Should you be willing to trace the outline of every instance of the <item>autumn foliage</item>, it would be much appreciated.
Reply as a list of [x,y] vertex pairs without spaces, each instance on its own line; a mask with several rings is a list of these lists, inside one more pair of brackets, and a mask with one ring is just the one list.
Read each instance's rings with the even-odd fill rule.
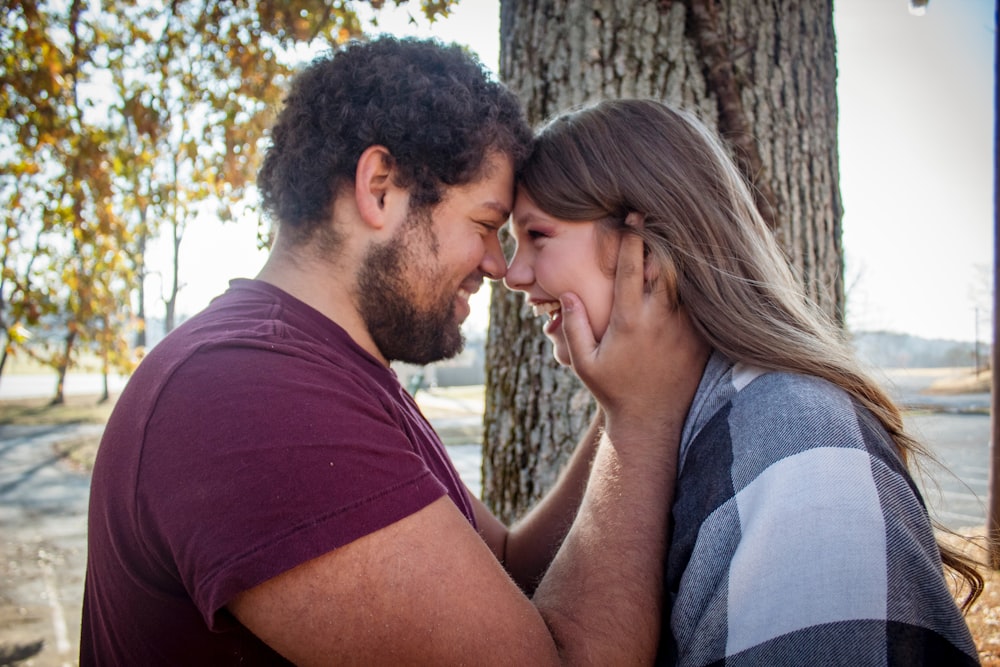
[[[84,352],[99,359],[103,372],[128,372],[145,343],[147,247],[153,238],[165,239],[173,251],[173,274],[160,277],[166,329],[174,327],[176,296],[182,285],[177,261],[185,229],[206,214],[227,219],[254,203],[251,189],[269,124],[289,76],[306,55],[363,35],[363,24],[375,20],[384,0],[351,3],[328,0],[167,0],[102,2],[0,0],[0,311],[0,378],[9,355],[26,354],[54,368],[61,378],[54,401],[62,401],[62,379]],[[422,0],[415,9],[431,19],[446,13],[453,2]]]

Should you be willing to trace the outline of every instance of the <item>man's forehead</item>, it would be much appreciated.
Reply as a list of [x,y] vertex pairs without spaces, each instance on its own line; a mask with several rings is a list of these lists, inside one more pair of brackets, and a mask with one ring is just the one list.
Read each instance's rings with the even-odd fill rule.
[[514,185],[513,164],[509,157],[503,154],[493,153],[485,159],[481,177],[465,185],[448,188],[451,193],[463,195],[470,199],[472,204],[478,208],[491,211],[505,219],[510,216],[514,198]]

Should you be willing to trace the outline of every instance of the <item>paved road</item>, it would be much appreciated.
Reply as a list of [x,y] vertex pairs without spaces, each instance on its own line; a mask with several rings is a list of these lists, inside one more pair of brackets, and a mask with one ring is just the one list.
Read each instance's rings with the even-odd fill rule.
[[979,393],[942,396],[924,393],[931,384],[948,374],[943,370],[924,369],[888,371],[886,386],[895,399],[910,409],[904,419],[906,426],[914,436],[928,447],[937,462],[927,462],[916,479],[933,514],[946,527],[956,529],[984,525],[986,520],[986,504],[988,500],[988,473],[990,457],[990,393]]
[[102,426],[87,425],[62,427],[42,426],[22,427],[0,426],[0,549],[0,664],[17,664],[13,658],[27,656],[42,649],[28,664],[45,667],[76,664],[86,547],[86,517],[89,476],[71,468],[53,455],[55,441],[93,436],[101,432]]
[[928,463],[923,475],[916,476],[931,512],[947,527],[954,529],[985,525],[988,494],[988,480],[990,417],[983,414],[943,414],[921,413],[906,417],[905,421],[912,434],[928,445],[940,464]]
[[[71,427],[22,427],[0,426],[0,560],[0,665],[15,664],[49,667],[76,664],[85,556],[85,525],[89,476],[72,469],[53,455],[52,443],[60,439],[94,437],[103,427],[90,425]],[[936,412],[915,412],[906,417],[908,425],[925,441],[954,475],[930,468],[933,480],[921,482],[933,511],[952,529],[984,524],[989,452],[989,417],[981,412],[988,404],[988,394],[944,399],[927,398],[916,393],[930,381],[926,378],[902,377],[893,387],[902,401],[912,404],[933,402]],[[448,447],[462,476],[477,495],[480,489],[480,448],[471,444]],[[34,653],[34,657],[23,664],[12,659]],[[453,419],[475,421],[475,414]],[[455,425],[442,420],[436,424],[440,428]]]

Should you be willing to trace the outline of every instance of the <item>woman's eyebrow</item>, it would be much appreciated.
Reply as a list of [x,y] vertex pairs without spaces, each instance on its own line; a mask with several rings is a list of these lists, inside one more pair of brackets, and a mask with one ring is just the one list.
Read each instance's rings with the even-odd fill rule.
[[516,217],[511,217],[511,225],[517,227],[523,227],[530,223],[540,219],[536,212],[531,211]]

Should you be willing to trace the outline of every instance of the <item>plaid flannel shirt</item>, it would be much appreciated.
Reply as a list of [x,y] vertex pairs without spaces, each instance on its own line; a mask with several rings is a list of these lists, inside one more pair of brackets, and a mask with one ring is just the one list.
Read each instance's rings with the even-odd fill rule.
[[667,594],[659,663],[686,665],[976,665],[979,659],[968,629],[946,585],[930,521],[921,496],[880,425],[841,390],[818,378],[747,368],[715,353],[709,362],[689,413],[682,438],[673,520],[673,536],[665,568]]

